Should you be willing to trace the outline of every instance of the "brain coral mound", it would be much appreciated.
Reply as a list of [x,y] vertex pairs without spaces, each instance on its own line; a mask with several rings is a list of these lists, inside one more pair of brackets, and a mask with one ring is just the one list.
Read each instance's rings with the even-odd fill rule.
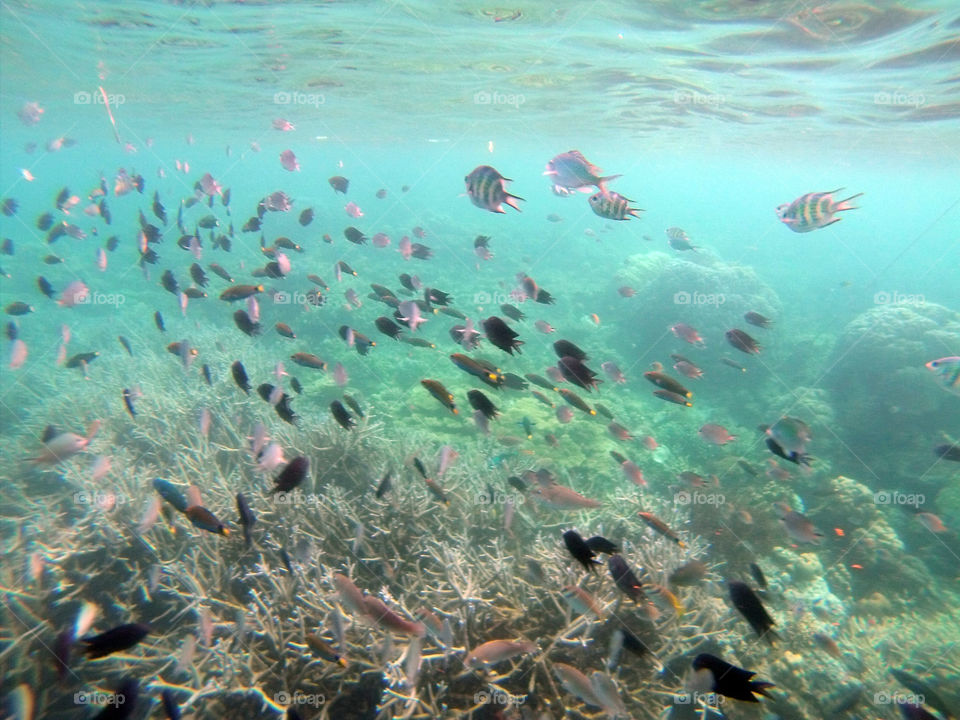
[[960,352],[960,314],[936,303],[882,305],[864,312],[847,325],[825,367],[827,372],[824,383],[841,402],[834,402],[838,422],[836,431],[855,452],[874,468],[883,468],[888,462],[896,473],[921,475],[933,461],[931,447],[941,440],[941,433],[960,426],[960,398],[944,390],[923,364],[933,359]]
[[[659,337],[672,323],[683,322],[698,328],[708,344],[718,345],[723,342],[722,331],[735,326],[744,327],[743,313],[752,310],[775,320],[781,313],[781,304],[774,290],[760,280],[753,268],[722,261],[702,250],[698,256],[690,259],[675,257],[659,252],[632,255],[615,275],[615,284],[631,286],[637,292],[632,304],[636,309],[636,316],[624,324],[641,337]],[[712,337],[705,335],[710,330]]]

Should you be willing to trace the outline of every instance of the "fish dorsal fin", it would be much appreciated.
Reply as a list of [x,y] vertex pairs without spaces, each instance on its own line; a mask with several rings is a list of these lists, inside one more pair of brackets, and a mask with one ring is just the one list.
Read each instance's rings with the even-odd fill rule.
[[202,497],[199,488],[195,485],[190,485],[187,489],[186,496],[187,494],[187,507],[202,506]]
[[41,441],[45,444],[49,442],[53,439],[61,434],[61,431],[52,425],[47,425],[44,430],[41,439]]

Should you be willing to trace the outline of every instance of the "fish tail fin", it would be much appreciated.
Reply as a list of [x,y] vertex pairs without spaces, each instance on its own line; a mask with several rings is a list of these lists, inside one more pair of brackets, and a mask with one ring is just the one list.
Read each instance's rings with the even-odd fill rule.
[[623,174],[613,174],[615,175],[604,176],[598,179],[596,183],[597,188],[606,196],[608,192],[606,185],[616,179],[620,178]]
[[843,200],[837,201],[833,206],[832,211],[835,212],[857,209],[860,207],[850,203],[852,201],[864,194],[862,193],[858,193]]
[[524,200],[524,198],[507,193],[503,203],[508,205],[517,210],[518,212],[521,211],[520,207],[517,205],[516,200]]
[[763,681],[750,681],[750,689],[752,693],[770,698],[771,696],[767,693],[767,689],[775,687],[775,684]]

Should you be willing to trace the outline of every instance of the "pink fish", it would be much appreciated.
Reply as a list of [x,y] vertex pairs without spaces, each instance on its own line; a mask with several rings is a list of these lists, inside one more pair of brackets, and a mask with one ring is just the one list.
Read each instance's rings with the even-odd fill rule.
[[411,332],[415,332],[417,328],[427,320],[421,316],[419,305],[414,301],[405,301],[400,303],[398,308],[401,313],[400,317],[409,327]]
[[102,248],[98,248],[96,255],[96,263],[98,268],[101,272],[106,271],[108,263],[106,251]]
[[277,385],[273,388],[268,397],[268,403],[272,406],[276,406],[280,401],[283,397],[284,393],[282,386]]
[[102,455],[96,458],[91,473],[91,481],[94,482],[101,480],[108,475],[112,468],[111,460],[110,456]]
[[282,465],[284,465],[288,462],[284,456],[282,447],[274,442],[264,447],[256,468],[260,472],[265,473],[269,473]]
[[281,381],[283,376],[289,376],[289,373],[285,371],[284,364],[281,362],[277,362],[272,373],[278,383]]
[[202,248],[200,244],[199,239],[195,236],[191,236],[189,241],[188,248],[195,260],[199,261],[202,256]]
[[736,440],[737,436],[731,435],[724,426],[710,423],[706,423],[699,429],[698,434],[707,442],[721,446]]
[[473,419],[476,425],[483,435],[488,435],[490,434],[489,425],[489,420],[483,411],[477,409],[473,414]]
[[524,641],[496,640],[491,640],[471,650],[464,659],[465,667],[475,669],[490,665],[495,665],[520,655],[536,652],[537,646],[533,643]]
[[936,533],[943,533],[947,532],[946,526],[938,516],[932,513],[926,512],[920,512],[915,515],[919,522],[931,532]]
[[198,415],[198,428],[202,437],[206,439],[208,437],[212,419],[211,413],[208,408],[201,408]]
[[641,442],[646,449],[652,451],[656,450],[659,446],[655,439],[651,436],[648,435],[642,438]]
[[67,358],[67,344],[61,344],[58,350],[58,353],[55,362],[57,366],[62,366],[66,362]]
[[[201,190],[207,195],[212,197],[214,195],[222,195],[222,187],[212,176],[209,172],[203,175],[200,181]],[[187,172],[188,165],[184,164],[184,172]]]
[[548,334],[555,332],[555,328],[554,328],[547,322],[543,320],[536,320],[535,325],[536,329],[543,333]]
[[441,448],[439,458],[439,468],[437,474],[437,478],[440,478],[449,467],[460,455],[449,445],[446,445]]
[[9,367],[12,369],[18,369],[24,365],[28,355],[28,351],[26,343],[21,339],[17,338],[12,344],[10,355]]
[[685,360],[678,360],[673,366],[674,369],[681,374],[692,379],[700,379],[703,374],[702,370],[697,366]]
[[285,253],[278,252],[274,255],[281,274],[286,275],[290,273],[292,266],[290,259]]
[[64,324],[61,328],[61,338],[64,345],[68,344],[71,338],[71,333],[70,329],[68,325]]
[[573,412],[571,408],[565,405],[556,408],[556,417],[559,422],[563,424],[566,424],[572,421],[573,416]]
[[283,168],[292,172],[300,170],[300,166],[293,151],[288,149],[280,153],[280,161]]
[[338,362],[335,366],[333,375],[336,385],[342,388],[346,386],[348,382],[348,375],[344,366]]
[[374,247],[381,248],[387,247],[390,243],[390,237],[385,233],[380,232],[375,234],[372,238],[371,241]]
[[95,421],[89,426],[86,438],[69,432],[57,433],[44,442],[44,446],[39,456],[30,459],[30,462],[38,464],[56,464],[85,450],[100,428],[100,421]]
[[670,329],[678,338],[682,339],[691,344],[701,347],[705,346],[703,339],[699,335],[697,331],[692,327],[683,323],[678,323],[670,327]]
[[282,191],[277,191],[267,196],[262,202],[265,209],[269,211],[280,212],[286,212],[291,209],[292,203],[289,197]]
[[352,200],[345,205],[344,209],[346,213],[351,217],[355,218],[359,218],[364,216],[364,214],[360,208]]
[[611,436],[618,440],[628,442],[634,439],[628,430],[617,422],[611,422],[608,426],[608,431],[610,432]]
[[184,292],[178,292],[178,301],[179,307],[181,311],[182,316],[186,316],[189,298]]
[[398,249],[404,260],[409,260],[412,256],[412,242],[408,236],[403,236],[398,243]]
[[78,304],[86,303],[89,297],[89,289],[83,281],[79,280],[75,280],[67,285],[61,294],[58,304],[63,307],[73,307]]
[[30,126],[39,122],[45,110],[36,102],[26,102],[17,113],[20,120],[24,125]]
[[558,367],[554,366],[549,366],[545,371],[545,373],[549,379],[558,384],[565,383],[566,380],[561,372]]
[[621,384],[626,383],[626,378],[615,362],[608,361],[601,364],[601,369],[607,374],[611,381]]
[[555,509],[583,509],[600,507],[600,503],[596,500],[583,496],[572,489],[558,484],[552,484],[539,487],[530,494],[539,502]]
[[247,313],[253,323],[256,323],[260,322],[260,307],[256,297],[251,295],[246,299]]
[[642,470],[634,462],[627,460],[621,464],[621,469],[627,479],[639,486],[646,486],[646,482],[643,476]]
[[276,130],[285,132],[295,130],[295,126],[288,121],[282,118],[277,118],[272,121],[272,127]]

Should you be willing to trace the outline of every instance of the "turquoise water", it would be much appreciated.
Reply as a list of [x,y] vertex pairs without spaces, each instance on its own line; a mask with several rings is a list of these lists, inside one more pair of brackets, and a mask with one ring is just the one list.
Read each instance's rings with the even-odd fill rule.
[[[960,354],[960,155],[957,9],[940,2],[807,5],[782,2],[481,6],[463,3],[5,3],[0,9],[0,180],[4,326],[0,395],[2,537],[0,651],[4,702],[12,717],[88,718],[124,697],[115,717],[163,717],[162,693],[194,718],[684,718],[712,703],[725,718],[899,718],[911,703],[958,714],[960,464],[934,450],[960,442],[960,393],[924,365]],[[374,282],[409,300],[401,272],[452,295],[452,307],[475,322],[502,315],[524,343],[512,357],[484,339],[475,352],[456,345],[448,331],[464,320],[424,307],[423,348],[388,338],[373,323],[395,309],[368,296]],[[540,387],[493,389],[452,365],[449,354],[465,352],[509,373],[545,375],[559,338],[575,342],[602,383],[595,391],[564,383],[600,412],[560,420],[561,394]],[[643,211],[624,223],[595,215],[583,191],[558,196],[543,173],[548,160],[573,148],[615,179],[606,186]],[[589,573],[566,551],[563,531],[614,540],[648,596],[631,603],[602,566]],[[736,701],[696,682],[691,662],[700,652],[716,655],[777,686],[758,704]],[[79,636],[59,673],[55,647],[87,607],[81,637],[137,621],[151,627],[145,640],[99,661],[85,658]],[[803,234],[791,232],[774,211],[804,194],[837,190],[835,200],[862,193],[840,222]],[[168,504],[158,519],[154,478],[195,488],[229,535],[208,532]],[[448,625],[421,638],[353,606],[338,573],[409,621],[424,607]],[[521,206],[498,215],[471,204],[463,178],[481,164],[496,167]],[[809,425],[809,468],[771,453],[764,431],[785,415]],[[243,335],[232,316],[248,304],[217,299],[230,284],[208,269],[220,263],[238,284],[259,284],[260,335]],[[775,621],[776,641],[758,637],[729,599],[731,581],[748,582]],[[537,647],[485,667],[464,667],[466,655],[492,640],[523,640]],[[643,374],[656,365],[691,392],[689,408],[658,398]],[[207,269],[207,297],[182,300],[160,285],[165,270],[187,289],[193,262]],[[280,236],[298,245],[284,278],[255,276]],[[284,462],[303,455],[309,474],[290,494],[270,493]],[[256,393],[259,384],[280,382],[299,420],[287,423]],[[482,390],[502,412],[485,435],[474,421],[467,391]],[[264,197],[280,190],[293,201],[290,212],[265,212],[260,231],[242,232]],[[259,422],[286,460],[264,470],[250,443]],[[647,653],[608,659],[616,629],[636,634]],[[347,394],[360,406],[352,430],[337,425],[328,408]],[[186,206],[206,172],[231,194]],[[556,298],[550,305],[515,297],[523,273]],[[49,239],[37,219],[46,212],[86,234]],[[573,584],[592,594],[600,613],[569,607],[562,591]],[[248,548],[234,498],[241,492],[258,518]],[[158,227],[157,262],[141,263],[141,227]],[[568,487],[599,507],[556,507],[545,500]],[[735,327],[757,339],[760,354],[744,354],[724,338]],[[423,379],[438,379],[454,397],[455,415],[427,393]],[[431,247],[432,258],[405,260],[398,249],[402,236]],[[343,342],[344,324],[377,342],[365,356]],[[56,301],[76,279],[88,287],[87,300],[69,308]],[[636,513],[652,512],[678,534],[682,547],[646,525]],[[723,446],[703,441],[703,425],[720,424],[737,439]],[[692,560],[704,563],[702,578],[671,583],[671,573]],[[776,502],[806,516],[818,534],[809,540]],[[704,346],[690,345],[669,330],[679,322],[695,327]],[[120,171],[143,177],[143,191],[116,192]],[[666,229],[681,227],[697,251],[672,249]],[[52,450],[57,432],[78,434],[76,454]],[[565,665],[594,676],[594,691],[578,690]],[[305,306],[303,294],[319,287],[308,275],[321,276],[322,307]],[[639,466],[646,484],[634,483],[611,452]],[[230,375],[239,360],[254,388],[246,395]],[[703,370],[695,379],[673,368],[678,353]],[[189,364],[166,346],[182,340],[197,352]],[[320,356],[325,371],[294,364],[299,352]],[[325,658],[310,634],[334,646],[344,664]],[[372,240],[359,246],[344,239],[350,225]],[[444,445],[459,453],[448,469],[438,467]],[[473,250],[479,235],[489,236],[489,261]],[[749,310],[771,319],[769,329],[745,322]],[[95,210],[102,182],[111,223]],[[623,370],[622,385],[600,369],[608,361]],[[344,195],[327,183],[336,174],[351,181]],[[289,149],[301,167],[291,173],[279,159]],[[623,703],[595,696],[611,682]],[[500,304],[515,304],[527,318],[509,319]],[[761,566],[769,587],[760,588],[749,564]],[[181,247],[197,232],[200,257]],[[534,479],[536,469],[550,470],[556,485]],[[155,193],[167,214],[165,225],[152,208]],[[338,260],[358,273],[335,278]],[[86,365],[63,361],[96,351]]]

